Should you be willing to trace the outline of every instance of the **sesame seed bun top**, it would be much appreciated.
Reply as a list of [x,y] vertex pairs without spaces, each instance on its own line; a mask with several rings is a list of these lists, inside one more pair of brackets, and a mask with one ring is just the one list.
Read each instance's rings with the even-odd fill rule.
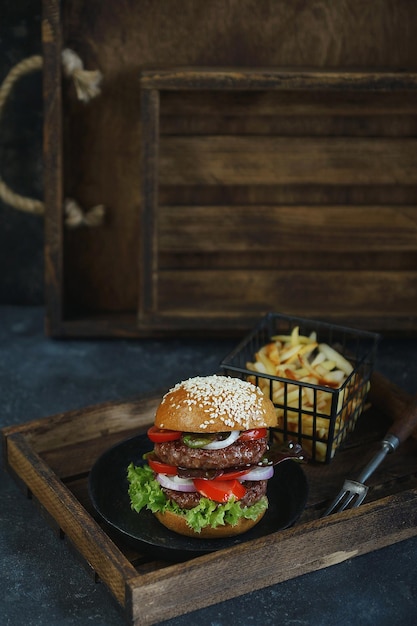
[[273,403],[265,396],[260,389],[251,383],[237,378],[215,375],[191,378],[176,385],[165,394],[156,412],[155,423],[156,427],[187,432],[226,432],[234,430],[242,431],[255,428],[272,427],[277,425],[277,418]]

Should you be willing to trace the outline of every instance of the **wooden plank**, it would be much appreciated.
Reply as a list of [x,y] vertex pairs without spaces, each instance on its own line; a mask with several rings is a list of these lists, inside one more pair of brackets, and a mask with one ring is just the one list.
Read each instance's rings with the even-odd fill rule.
[[[206,318],[200,318],[171,315],[162,311],[155,313],[149,321],[145,319],[138,325],[136,315],[132,315],[131,321],[124,324],[122,334],[120,334],[121,323],[112,316],[107,318],[102,315],[86,319],[70,320],[64,319],[61,324],[59,338],[79,337],[102,338],[106,336],[122,336],[126,338],[168,338],[174,335],[178,338],[199,338],[203,336],[207,338],[238,338],[251,329],[259,320],[259,311],[241,311],[237,313],[224,312],[220,314],[207,312]],[[389,316],[385,316],[382,309],[378,313],[362,310],[356,314],[347,314],[343,311],[323,312],[322,317],[332,323],[347,325],[360,329],[377,331],[396,336],[414,334],[416,330],[416,320],[415,315],[411,316],[397,311]],[[310,310],[305,306],[299,314],[310,315]],[[280,311],[285,306],[280,302]]]
[[[381,548],[416,535],[417,530],[414,524],[416,490],[412,489],[322,520],[317,520],[228,550],[198,558],[186,564],[181,564],[128,581],[128,586],[134,624],[144,626],[239,596],[304,574],[331,566],[349,559]],[[187,591],[179,603],[177,590],[185,587]],[[249,576],[242,576],[242,572],[250,572]]]
[[211,92],[190,91],[186,93],[179,91],[161,92],[161,118],[192,116],[204,118],[231,116],[244,119],[254,117],[267,118],[292,117],[299,119],[312,117],[339,118],[359,117],[364,121],[370,122],[374,118],[389,118],[397,116],[415,116],[417,109],[417,92],[398,92],[392,91],[384,93],[357,92],[353,89],[349,94],[329,91],[309,91],[308,93],[287,91],[259,91],[231,92],[218,90]]
[[[279,253],[276,264],[280,265],[280,259],[286,252],[303,253],[313,251],[334,255],[336,265],[343,252],[353,256],[359,252],[400,252],[417,251],[417,206],[411,206],[245,206],[160,206],[158,212],[158,247],[160,252],[191,254],[208,252],[215,253]],[[243,267],[245,259],[240,259]]]
[[40,453],[42,459],[54,472],[58,476],[66,482],[75,478],[86,476],[96,460],[103,452],[121,441],[137,435],[141,432],[146,432],[145,429],[132,428],[127,429],[107,434],[103,434],[100,438],[96,438],[78,442],[72,444],[45,450]]
[[[189,65],[221,67],[231,63],[241,67],[262,66],[282,67],[291,65],[299,67],[309,63],[317,69],[331,67],[377,67],[390,69],[413,67],[413,54],[416,44],[411,28],[404,27],[417,21],[417,12],[414,3],[391,0],[379,0],[378,6],[365,4],[360,0],[321,0],[319,12],[316,4],[304,3],[299,5],[290,0],[262,0],[212,0],[201,4],[197,12],[195,0],[154,0],[151,4],[143,2],[132,3],[122,0],[116,3],[99,0],[72,0],[71,4],[62,4],[67,40],[81,42],[87,47],[94,47],[116,75],[114,68],[132,66],[135,70],[153,67],[157,64],[168,67]],[[114,50],[121,50],[123,54],[114,54]],[[335,33],[340,35],[335,41]]]
[[377,71],[347,71],[340,68],[332,70],[318,70],[317,68],[281,69],[253,67],[249,68],[189,67],[191,68],[168,68],[145,70],[141,72],[140,81],[142,89],[173,90],[177,91],[184,90],[286,90],[290,91],[301,90],[329,91],[333,90],[342,91],[352,90],[359,91],[386,92],[398,90],[405,91],[415,91],[417,87],[417,73],[406,71],[383,72]]
[[52,334],[59,331],[63,313],[63,221],[63,162],[62,139],[61,54],[61,33],[59,8],[57,0],[45,0],[43,4],[42,25],[42,39],[44,66],[43,76],[44,122],[43,143],[44,189],[45,216],[44,221],[45,242],[44,251],[44,269],[47,327],[47,331]]
[[[257,270],[304,270],[327,271],[331,270],[348,271],[354,270],[358,272],[368,271],[371,266],[374,271],[388,271],[401,273],[417,266],[417,251],[408,251],[404,252],[395,250],[384,251],[380,250],[375,251],[355,250],[354,256],[349,248],[345,254],[337,254],[332,251],[313,249],[288,251],[277,247],[262,251],[255,248],[244,252],[228,252],[223,250],[203,252],[197,251],[190,253],[184,252],[167,253],[162,251],[159,256],[159,272],[174,270],[178,272],[185,270],[215,270],[219,272],[230,270],[252,271]],[[341,244],[341,251],[345,248]]]
[[140,433],[148,424],[153,422],[154,413],[162,395],[162,389],[159,395],[152,394],[144,395],[139,398],[124,402],[109,402],[53,415],[46,422],[44,419],[34,420],[25,424],[9,427],[3,430],[5,438],[17,434],[23,435],[29,440],[30,444],[37,453],[58,449],[80,443],[96,439],[99,432],[105,446],[107,436],[125,432],[135,430]]
[[415,205],[416,190],[414,185],[375,184],[371,181],[366,184],[355,183],[342,185],[322,184],[317,183],[298,185],[297,183],[260,185],[243,183],[236,185],[213,184],[211,180],[207,184],[173,185],[161,184],[159,191],[160,206],[180,206],[187,205],[197,206],[230,205],[258,205],[327,206],[342,205],[349,206]]
[[173,116],[168,116],[161,118],[161,135],[277,135],[289,137],[306,136],[389,137],[406,137],[415,136],[417,132],[417,115],[400,115],[396,116],[382,115],[373,118],[361,116],[316,116],[310,115],[305,117],[292,115],[288,116],[250,116],[246,117],[230,115],[230,111],[227,116],[199,116],[195,115]]
[[[206,316],[197,315],[182,311],[180,315],[176,310],[172,313],[161,310],[154,314],[150,320],[144,319],[136,329],[132,329],[132,337],[147,338],[152,337],[157,338],[172,337],[174,333],[177,338],[192,338],[197,339],[203,336],[209,339],[214,338],[240,338],[258,322],[260,316],[271,310],[264,311],[254,310],[244,311],[226,311],[219,313],[215,310],[207,312]],[[346,313],[342,310],[331,311],[313,306],[309,308],[304,305],[299,311],[287,310],[284,303],[280,302],[280,311],[284,313],[303,315],[322,319],[331,323],[353,327],[357,329],[384,333],[388,336],[415,336],[417,319],[414,311],[411,315],[406,312],[398,311],[385,315],[382,304],[378,312],[369,312],[363,309]]]
[[417,185],[417,139],[315,138],[245,137],[178,137],[164,136],[160,142],[160,184],[171,185],[237,185],[322,184],[343,185],[368,184]]
[[[365,310],[367,315],[376,317],[401,315],[415,318],[417,297],[417,269],[399,273],[387,271],[323,271],[274,270],[226,270],[222,271],[208,270],[161,271],[159,277],[159,311],[179,317],[221,315],[227,312],[240,314],[242,293],[252,306],[246,310],[260,313],[272,310],[288,311],[294,314],[307,313],[307,317],[314,319],[328,318],[335,314],[342,317],[357,316]],[[211,302],[211,309],[207,312],[207,302]],[[381,309],[383,302],[383,316]]]
[[198,134],[268,134],[286,136],[336,135],[341,136],[409,136],[415,135],[417,98],[415,93],[365,93],[353,91],[349,94],[334,92],[279,92],[275,91],[237,92],[218,91],[210,92],[172,92],[161,92],[161,134],[187,135]]
[[140,257],[139,261],[140,267],[140,296],[138,304],[138,310],[139,320],[144,314],[149,315],[154,309],[157,295],[154,290],[155,286],[153,277],[157,269],[157,236],[155,223],[158,207],[159,150],[159,92],[155,90],[142,91],[141,104],[142,136],[142,193],[140,243]]

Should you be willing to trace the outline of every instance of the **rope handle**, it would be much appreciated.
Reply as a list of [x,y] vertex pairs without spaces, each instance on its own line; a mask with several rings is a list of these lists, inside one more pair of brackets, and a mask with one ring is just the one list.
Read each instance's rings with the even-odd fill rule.
[[[72,50],[67,48],[62,51],[61,59],[65,76],[73,80],[77,96],[80,101],[87,102],[100,94],[100,86],[102,79],[102,73],[98,70],[85,70],[81,58]],[[83,225],[96,227],[102,224],[106,208],[102,205],[97,205],[86,211],[82,209],[76,200],[67,198],[64,202],[65,223],[67,227],[74,228]],[[43,58],[39,55],[35,55],[21,61],[11,69],[0,87],[0,119],[6,102],[14,86],[19,79],[28,74],[43,69]],[[15,209],[34,214],[43,215],[45,211],[45,205],[42,201],[22,196],[15,192],[5,183],[0,174],[0,199]]]

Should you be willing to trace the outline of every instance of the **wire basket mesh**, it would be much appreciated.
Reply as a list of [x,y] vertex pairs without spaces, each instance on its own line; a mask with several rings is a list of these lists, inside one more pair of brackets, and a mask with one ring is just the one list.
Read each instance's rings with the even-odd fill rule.
[[364,407],[380,335],[367,331],[361,331],[320,321],[310,320],[294,316],[270,313],[221,361],[221,368],[226,375],[239,377],[255,383],[273,402],[277,412],[278,424],[273,431],[273,439],[279,442],[298,441],[312,461],[329,463],[337,450],[353,430]]

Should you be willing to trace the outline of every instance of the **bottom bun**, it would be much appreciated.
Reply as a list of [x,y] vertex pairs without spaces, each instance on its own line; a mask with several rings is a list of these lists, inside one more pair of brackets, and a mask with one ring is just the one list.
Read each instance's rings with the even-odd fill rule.
[[190,537],[206,539],[215,538],[224,538],[239,535],[253,528],[263,517],[267,509],[264,509],[255,520],[243,518],[240,518],[236,525],[227,524],[218,526],[214,528],[209,526],[202,528],[200,533],[193,530],[187,523],[186,519],[181,515],[169,511],[162,513],[156,511],[155,515],[159,522],[169,529],[179,534]]

